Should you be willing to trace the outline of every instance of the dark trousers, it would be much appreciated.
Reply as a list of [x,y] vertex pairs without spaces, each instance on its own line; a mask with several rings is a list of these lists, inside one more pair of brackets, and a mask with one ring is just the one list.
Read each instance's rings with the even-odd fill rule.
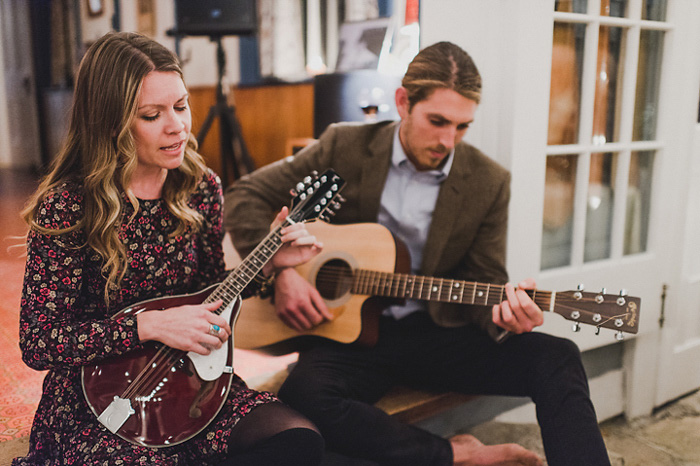
[[514,335],[499,344],[474,327],[442,328],[435,325],[425,313],[417,313],[398,321],[388,318],[381,318],[379,343],[371,349],[328,342],[302,352],[299,361],[280,391],[280,398],[316,423],[324,437],[328,448],[343,455],[371,460],[382,465],[452,465],[452,452],[448,441],[418,428],[399,422],[373,406],[392,386],[398,384],[424,389],[480,394],[530,397],[534,401],[549,466],[568,465],[596,466],[610,464],[591,401],[586,376],[577,346],[571,341],[540,333]]

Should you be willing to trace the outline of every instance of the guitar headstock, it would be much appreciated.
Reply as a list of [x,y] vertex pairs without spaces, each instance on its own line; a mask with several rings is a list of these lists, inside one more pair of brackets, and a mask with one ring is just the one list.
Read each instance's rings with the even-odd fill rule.
[[606,328],[618,331],[617,336],[618,340],[623,340],[623,332],[635,334],[638,332],[640,306],[641,302],[640,298],[628,296],[624,290],[617,294],[606,294],[605,289],[600,292],[585,292],[581,285],[577,290],[557,292],[552,311],[575,323],[573,327],[574,331],[578,331],[580,324],[593,325],[598,329]]
[[292,207],[288,217],[294,223],[302,222],[320,218],[325,220],[327,215],[334,215],[336,210],[340,208],[340,202],[344,200],[339,194],[346,182],[332,169],[328,169],[319,176],[315,171],[309,176],[305,177],[303,181],[297,184],[291,193],[295,196],[292,202]]

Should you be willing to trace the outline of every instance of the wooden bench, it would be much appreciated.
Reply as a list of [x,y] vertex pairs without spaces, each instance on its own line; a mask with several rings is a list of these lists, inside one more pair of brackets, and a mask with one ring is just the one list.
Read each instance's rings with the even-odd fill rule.
[[[456,393],[436,393],[397,386],[375,404],[376,406],[405,423],[415,423],[431,417],[476,398],[476,396]],[[265,380],[251,383],[251,387],[261,391],[269,391],[276,394],[289,373],[287,369],[282,369]]]

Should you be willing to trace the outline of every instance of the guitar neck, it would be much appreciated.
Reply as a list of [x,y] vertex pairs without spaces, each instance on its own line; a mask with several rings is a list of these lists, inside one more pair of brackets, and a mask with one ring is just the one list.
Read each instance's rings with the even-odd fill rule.
[[[400,274],[363,270],[357,270],[354,275],[352,293],[366,295],[418,300],[489,306],[498,304],[506,299],[505,286],[494,284],[404,274]],[[524,290],[543,311],[550,311],[554,308],[555,292],[536,290]]]
[[285,227],[290,225],[289,221],[286,221],[269,233],[258,245],[227,277],[204,302],[208,303],[221,299],[224,303],[218,310],[223,310],[229,304],[239,297],[242,292],[257,275],[282,245],[281,234],[281,230]]

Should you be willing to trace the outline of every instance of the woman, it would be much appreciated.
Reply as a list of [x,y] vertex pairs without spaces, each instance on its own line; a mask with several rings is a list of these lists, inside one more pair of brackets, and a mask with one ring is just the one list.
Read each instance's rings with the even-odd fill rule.
[[[81,366],[126,354],[152,340],[176,349],[205,355],[228,339],[232,331],[226,319],[214,312],[222,303],[186,305],[114,319],[110,317],[130,304],[159,296],[192,293],[225,278],[222,244],[222,193],[219,178],[203,164],[192,135],[188,96],[177,58],[161,44],[133,33],[109,33],[95,42],[86,53],[78,72],[70,127],[64,148],[22,214],[30,227],[27,263],[21,303],[20,342],[24,361],[35,370],[48,370],[31,433],[29,455],[14,460],[12,465],[57,464],[84,465],[138,464],[249,465],[318,464],[324,443],[314,425],[278,401],[272,394],[253,391],[236,375],[224,406],[203,432],[176,446],[151,448],[131,444],[104,428],[87,405],[81,386]],[[300,223],[282,230],[283,246],[262,271],[267,276],[279,268],[297,265],[317,253],[320,246]],[[284,208],[275,221],[278,225],[288,214]],[[256,292],[252,284],[243,294]]]

